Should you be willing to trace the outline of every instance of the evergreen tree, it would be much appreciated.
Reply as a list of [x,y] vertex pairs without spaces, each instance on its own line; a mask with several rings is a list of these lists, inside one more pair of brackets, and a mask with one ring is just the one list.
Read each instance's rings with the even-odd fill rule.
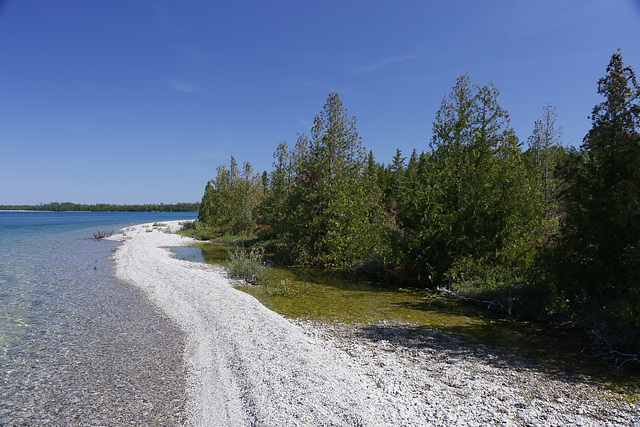
[[627,331],[627,337],[633,337],[635,348],[640,350],[640,115],[640,89],[634,71],[623,64],[621,55],[618,50],[611,58],[604,77],[598,81],[598,92],[606,99],[594,107],[591,117],[592,127],[584,139],[582,147],[567,163],[565,170],[567,189],[563,193],[566,215],[554,259],[556,277],[565,296],[578,307],[598,306],[605,316],[613,316],[617,325]]
[[262,182],[260,174],[254,174],[250,164],[245,162],[241,171],[234,157],[232,155],[229,167],[224,163],[217,168],[217,177],[207,183],[200,207],[198,220],[203,226],[209,228],[216,234],[233,233],[247,233],[252,232],[256,221],[256,209],[260,202],[263,195]]
[[282,232],[283,224],[286,220],[286,215],[291,214],[287,210],[287,205],[293,186],[292,156],[286,141],[279,144],[274,155],[275,160],[273,164],[273,169],[269,175],[268,180],[269,185],[265,187],[265,196],[260,206],[260,221],[263,226],[263,236],[267,238],[275,237],[277,231]]
[[278,226],[277,234],[289,251],[290,259],[295,262],[328,267],[356,265],[372,254],[382,222],[379,210],[379,196],[366,178],[367,163],[364,148],[355,126],[355,117],[349,118],[339,95],[331,93],[321,113],[315,118],[310,141],[304,136],[299,139],[291,163],[295,176],[290,195],[286,195],[285,221]]
[[535,213],[529,206],[530,181],[523,164],[518,141],[509,123],[508,113],[497,103],[498,91],[491,85],[483,87],[472,85],[466,74],[459,78],[450,95],[444,98],[434,122],[431,155],[421,169],[420,187],[413,206],[407,205],[403,212],[404,224],[409,234],[408,263],[423,280],[428,278],[437,285],[448,283],[469,287],[481,287],[488,281],[504,281],[507,276],[513,277],[517,266],[527,265],[531,260],[524,260],[527,246],[532,242],[531,222],[535,220]]
[[396,203],[404,187],[404,182],[405,163],[406,157],[403,157],[400,149],[396,149],[396,153],[388,167],[388,173],[387,193],[386,195],[391,201]]

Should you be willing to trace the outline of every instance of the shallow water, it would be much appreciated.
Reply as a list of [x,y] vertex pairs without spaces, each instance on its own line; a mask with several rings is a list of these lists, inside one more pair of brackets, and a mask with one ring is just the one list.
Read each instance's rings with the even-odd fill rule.
[[[640,398],[637,387],[640,380],[640,371],[631,366],[622,369],[589,357],[582,352],[587,343],[582,336],[573,331],[543,323],[512,321],[488,312],[485,308],[463,303],[451,297],[424,290],[412,289],[394,289],[378,286],[351,274],[303,268],[285,268],[271,267],[271,286],[242,286],[238,288],[254,296],[268,308],[290,318],[361,324],[368,324],[382,321],[416,325],[415,333],[428,332],[434,329],[462,338],[471,346],[490,346],[510,354],[517,354],[527,358],[541,370],[590,378],[622,389],[635,399]],[[182,248],[170,248],[180,258],[192,261],[226,265],[229,247],[223,244],[214,243]]]
[[177,425],[184,423],[185,384],[186,372],[182,364],[183,333],[147,301],[142,292],[116,280],[110,255],[119,243],[91,239],[96,228],[109,230],[136,223],[178,219],[192,219],[196,214],[138,213],[90,213],[0,212],[0,397],[0,425],[91,425],[154,424]]

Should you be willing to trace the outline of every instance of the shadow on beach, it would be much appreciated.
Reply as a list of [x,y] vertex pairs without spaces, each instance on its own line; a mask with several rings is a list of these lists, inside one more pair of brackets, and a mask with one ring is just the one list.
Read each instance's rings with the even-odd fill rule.
[[[637,385],[640,381],[640,369],[632,365],[620,367],[599,359],[595,359],[584,354],[568,354],[559,348],[554,352],[544,348],[535,349],[536,337],[530,337],[514,336],[514,341],[520,340],[520,346],[515,342],[507,348],[486,343],[491,341],[490,336],[495,334],[495,330],[489,326],[480,325],[457,327],[450,327],[448,331],[433,328],[394,323],[379,323],[381,324],[363,325],[350,329],[353,336],[377,343],[386,341],[394,348],[404,348],[450,363],[456,363],[461,360],[470,361],[477,361],[500,368],[508,368],[512,370],[538,372],[566,382],[583,382],[603,384],[625,393],[638,394]],[[475,339],[470,336],[477,333]],[[505,341],[502,336],[499,341]]]

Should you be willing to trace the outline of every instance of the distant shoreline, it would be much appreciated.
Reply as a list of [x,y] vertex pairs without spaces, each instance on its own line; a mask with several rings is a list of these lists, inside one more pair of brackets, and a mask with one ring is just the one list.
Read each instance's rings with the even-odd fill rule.
[[199,212],[200,202],[183,202],[168,204],[161,203],[157,204],[110,204],[106,203],[92,204],[81,204],[69,202],[51,202],[51,203],[35,205],[0,205],[0,211],[41,212]]
[[[84,213],[97,212],[95,211],[63,211],[43,210],[39,210],[17,209],[0,209],[0,212],[10,212],[31,213],[36,213],[40,212],[49,213]],[[119,212],[117,211],[112,211],[115,212]]]

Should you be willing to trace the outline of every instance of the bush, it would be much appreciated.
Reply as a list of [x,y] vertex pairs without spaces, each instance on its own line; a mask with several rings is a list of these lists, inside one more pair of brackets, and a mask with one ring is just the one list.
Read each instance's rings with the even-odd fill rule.
[[178,223],[182,226],[182,228],[181,230],[196,230],[197,228],[197,220],[192,220],[194,221],[186,221]]
[[253,284],[263,281],[268,280],[268,269],[263,259],[263,250],[250,249],[252,250],[248,251],[237,248],[233,251],[229,252],[229,258],[228,267],[230,275],[235,278],[239,278]]
[[95,229],[97,230],[93,233],[93,239],[97,240],[101,240],[114,234],[114,230],[107,231],[99,229]]

